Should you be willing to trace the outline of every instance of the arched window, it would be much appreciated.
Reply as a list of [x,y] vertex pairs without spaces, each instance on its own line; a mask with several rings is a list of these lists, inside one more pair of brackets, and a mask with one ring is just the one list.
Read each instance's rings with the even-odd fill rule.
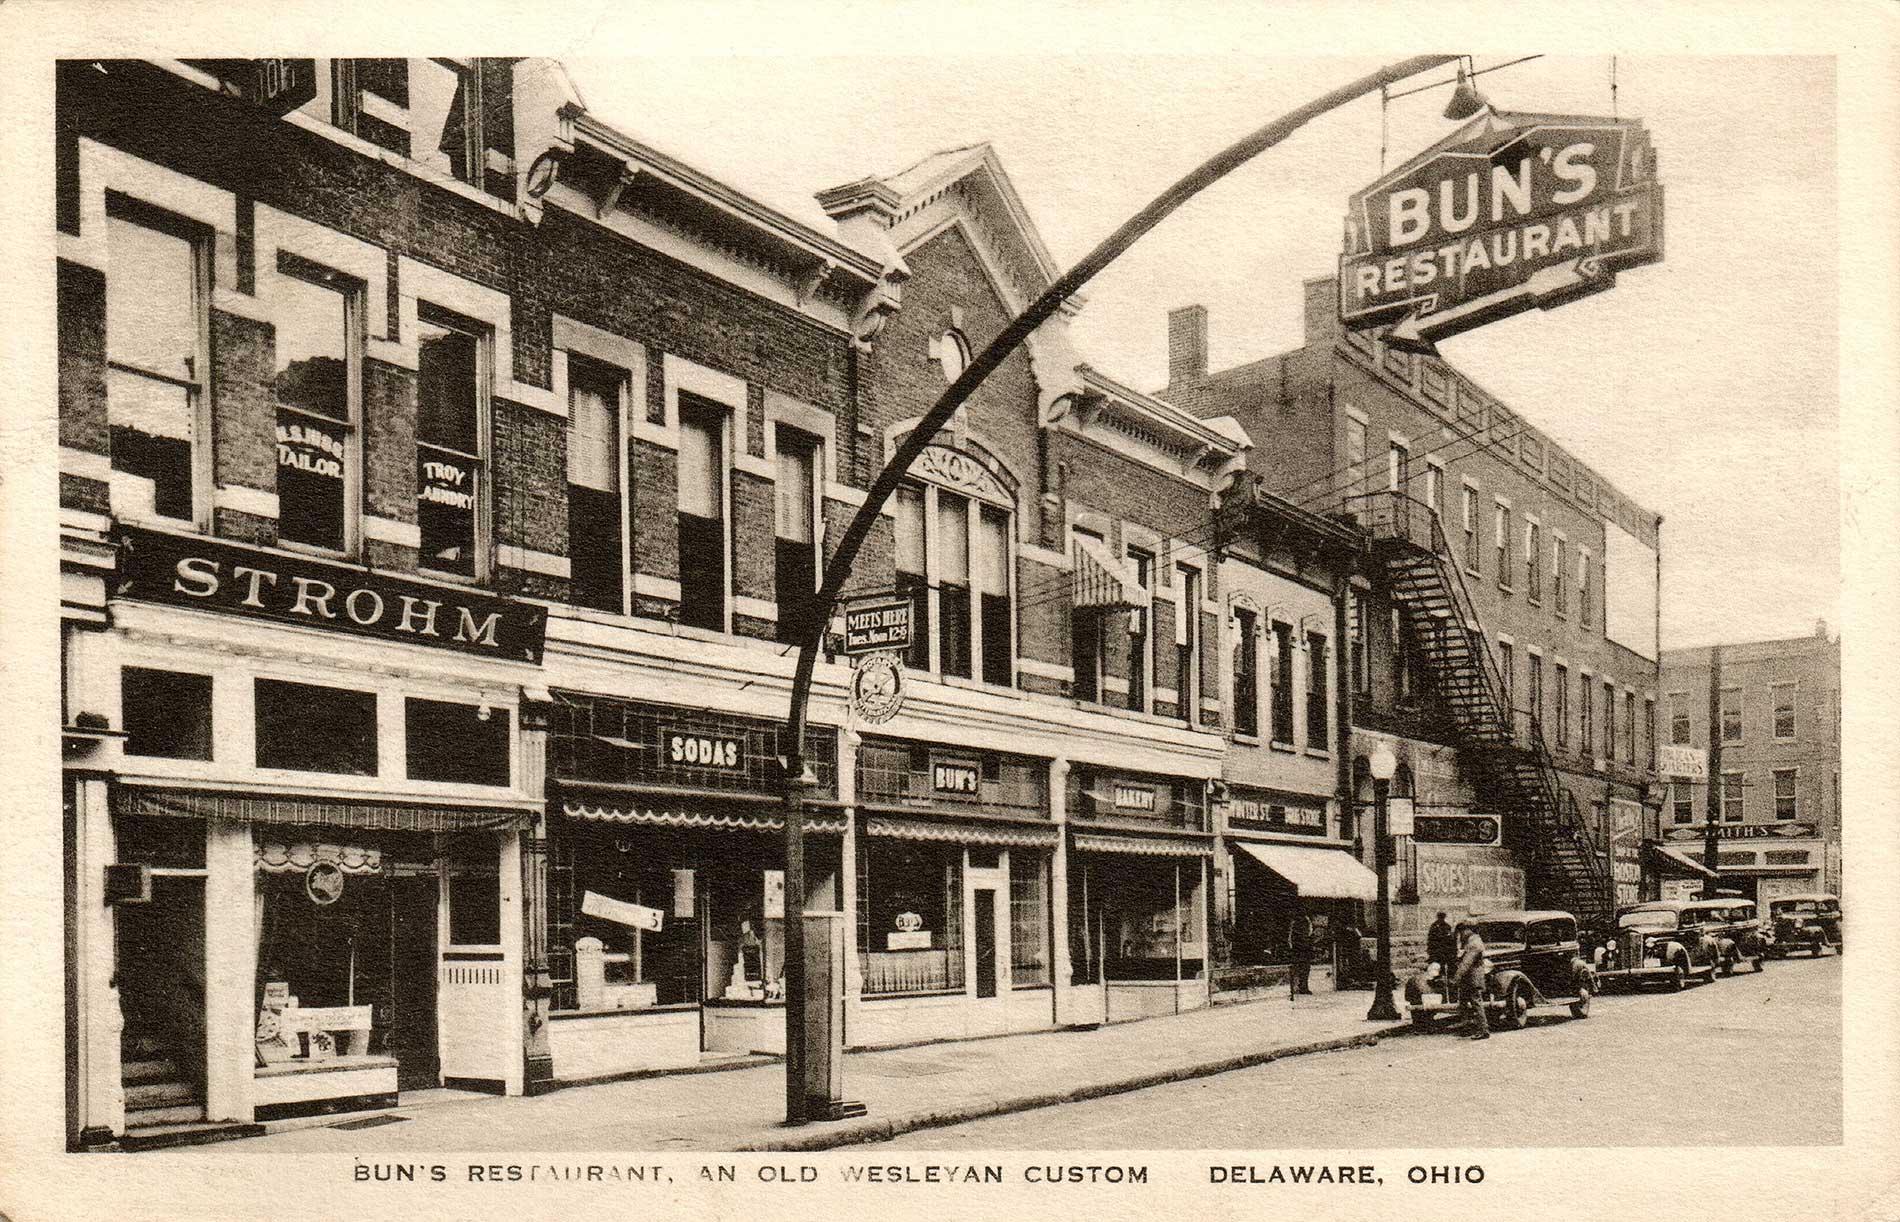
[[966,453],[943,446],[929,446],[912,467],[915,478],[903,485],[894,499],[896,589],[913,599],[913,638],[905,663],[912,668],[1008,686],[1014,683],[1014,496],[1008,486],[984,463]]

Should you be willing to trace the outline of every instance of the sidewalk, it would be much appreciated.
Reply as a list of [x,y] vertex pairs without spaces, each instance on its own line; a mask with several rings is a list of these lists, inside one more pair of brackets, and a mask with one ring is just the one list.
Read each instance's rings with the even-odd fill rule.
[[844,1069],[845,1095],[869,1109],[863,1118],[788,1128],[782,1124],[784,1075],[780,1062],[721,1072],[656,1077],[565,1089],[541,1097],[448,1102],[391,1109],[384,1117],[355,1128],[312,1127],[231,1143],[227,1152],[329,1151],[346,1153],[517,1149],[525,1151],[812,1150],[889,1139],[897,1134],[1219,1073],[1294,1055],[1367,1045],[1405,1026],[1367,1022],[1370,992],[1351,991],[1298,998],[1279,997],[1083,1031],[1059,1031],[847,1054]]

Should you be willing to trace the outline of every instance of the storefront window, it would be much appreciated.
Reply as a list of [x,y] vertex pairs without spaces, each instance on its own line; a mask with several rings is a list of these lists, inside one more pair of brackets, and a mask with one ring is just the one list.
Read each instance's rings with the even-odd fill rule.
[[497,786],[510,785],[511,712],[486,706],[410,698],[405,701],[407,776],[411,779]]
[[369,776],[377,773],[376,693],[334,688],[259,678],[255,682],[255,746],[257,767]]
[[468,837],[452,846],[449,857],[449,908],[448,939],[451,945],[491,946],[501,942],[500,896],[496,845],[484,837]]
[[860,918],[860,960],[866,996],[961,990],[964,983],[962,932],[962,847],[953,845],[867,837],[861,841],[858,898]]
[[123,750],[130,755],[181,759],[212,760],[212,680],[210,676],[126,666],[121,673],[121,724],[127,735]]
[[1049,950],[1047,932],[1047,858],[1042,854],[1021,847],[1010,852],[1010,898],[1012,981],[1017,986],[1046,984],[1050,982]]
[[1082,929],[1072,920],[1072,956],[1078,984],[1097,980],[1166,980],[1194,978],[1203,969],[1204,949],[1200,944],[1199,863],[1196,859],[1153,858],[1130,854],[1090,854],[1081,862],[1087,911]]

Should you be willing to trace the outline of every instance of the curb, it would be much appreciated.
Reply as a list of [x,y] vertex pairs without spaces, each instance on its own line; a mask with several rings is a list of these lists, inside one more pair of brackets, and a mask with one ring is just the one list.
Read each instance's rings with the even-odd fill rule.
[[1248,1068],[1291,1057],[1377,1045],[1384,1036],[1406,1033],[1409,1026],[1395,1025],[1353,1035],[1278,1047],[1102,1082],[1094,1082],[1054,1091],[976,1102],[943,1110],[908,1113],[886,1120],[877,1120],[731,1146],[733,1152],[815,1151],[886,1141],[907,1133],[1069,1103],[1080,1102]]

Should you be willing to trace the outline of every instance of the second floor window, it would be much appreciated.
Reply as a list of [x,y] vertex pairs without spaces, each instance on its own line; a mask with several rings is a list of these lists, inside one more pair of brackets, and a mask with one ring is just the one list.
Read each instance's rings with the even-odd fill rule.
[[1579,622],[1587,628],[1592,622],[1592,584],[1591,555],[1588,551],[1579,549],[1577,580],[1577,598]]
[[1744,778],[1741,772],[1724,772],[1721,777],[1721,802],[1722,822],[1739,823],[1745,820]]
[[200,453],[208,339],[209,264],[205,241],[195,226],[108,193],[107,248],[110,269],[106,304],[107,406],[115,512],[136,519],[162,518],[203,526],[208,515],[208,469]]
[[1743,738],[1743,694],[1741,688],[1723,688],[1719,696],[1720,725],[1722,742],[1726,744],[1739,743]]
[[1201,696],[1201,571],[1189,565],[1177,565],[1175,576],[1180,597],[1180,615],[1177,621],[1177,681],[1181,715],[1189,726],[1198,725]]
[[1603,685],[1603,702],[1602,713],[1603,743],[1602,756],[1606,761],[1615,759],[1615,690],[1612,683],[1605,681]]
[[1273,742],[1288,746],[1294,743],[1294,664],[1295,644],[1292,625],[1276,622],[1272,627],[1274,656],[1273,665],[1271,714],[1271,734]]
[[926,489],[921,485],[907,484],[899,488],[893,498],[893,519],[896,591],[912,600],[912,637],[905,658],[905,666],[926,671],[931,667],[932,648],[925,512]]
[[1625,690],[1624,696],[1623,745],[1624,759],[1627,764],[1634,764],[1636,757],[1636,699],[1634,693]]
[[1773,685],[1772,691],[1773,701],[1774,737],[1778,740],[1793,740],[1796,736],[1796,685],[1791,683]]
[[1142,606],[1130,614],[1129,622],[1130,650],[1131,654],[1128,699],[1128,708],[1137,711],[1148,711],[1148,688],[1152,663],[1152,617],[1155,559],[1153,553],[1131,547],[1128,551],[1128,561],[1144,594]]
[[1237,733],[1252,736],[1258,734],[1259,725],[1258,690],[1258,617],[1253,611],[1237,609],[1234,616],[1236,638],[1233,660],[1234,729]]
[[1579,739],[1578,743],[1581,753],[1586,756],[1592,754],[1594,747],[1593,728],[1593,689],[1590,677],[1586,672],[1581,678],[1579,686],[1580,714]]
[[1647,766],[1650,771],[1656,771],[1658,761],[1656,713],[1655,702],[1653,698],[1646,697],[1644,701],[1644,727],[1645,757]]
[[[1006,686],[1014,683],[1014,609],[1011,580],[1013,516],[1008,509],[932,485],[909,484],[899,488],[893,500],[893,518],[896,589],[913,600],[913,636],[905,661],[909,667]],[[1077,698],[1099,699],[1099,688],[1084,696],[1083,662],[1077,660]],[[1077,623],[1088,619],[1099,636],[1099,615],[1074,616]]]
[[1686,693],[1670,693],[1668,697],[1670,708],[1670,742],[1674,745],[1689,745],[1691,741],[1691,719],[1688,709]]
[[1569,672],[1566,666],[1559,664],[1555,668],[1555,733],[1556,745],[1560,751],[1568,748],[1569,695]]
[[487,480],[487,331],[435,311],[419,311],[417,451],[418,522],[421,540],[420,565],[426,569],[466,577],[485,576]]
[[1515,727],[1514,650],[1512,643],[1500,641],[1498,648],[1498,662],[1502,684],[1501,692],[1506,709],[1509,723],[1514,733]]
[[1307,633],[1307,690],[1306,694],[1307,748],[1317,751],[1328,750],[1329,712],[1327,697],[1327,668],[1328,650],[1327,637],[1318,633]]
[[1478,494],[1475,488],[1466,485],[1462,491],[1462,527],[1464,542],[1464,562],[1467,569],[1475,573],[1480,571],[1481,563],[1479,536],[1479,519]]
[[1371,677],[1368,651],[1365,598],[1362,592],[1355,589],[1348,592],[1348,663],[1352,679],[1352,690],[1357,695],[1368,695],[1371,690]]
[[817,439],[781,425],[776,432],[776,499],[775,586],[778,636],[781,641],[798,641],[809,625],[810,606],[818,583],[822,545],[818,498],[820,449]]
[[[1355,498],[1368,491],[1367,485],[1370,475],[1366,468],[1367,458],[1367,428],[1362,421],[1349,417],[1346,422],[1346,461],[1351,481],[1344,493],[1349,498]],[[1363,518],[1363,511],[1356,508],[1364,503],[1348,499],[1348,503],[1355,507],[1355,512]]]
[[278,278],[273,309],[276,330],[273,388],[277,406],[276,445],[280,537],[285,541],[333,551],[349,551],[353,543],[357,453],[355,422],[359,414],[355,323],[358,295],[341,280],[287,274]]
[[1773,774],[1775,814],[1776,820],[1789,821],[1797,819],[1797,769],[1775,769]]
[[937,489],[936,581],[938,600],[938,668],[942,674],[966,678],[972,675],[972,625],[970,543],[971,538],[970,499]]
[[680,601],[678,616],[681,624],[711,631],[726,630],[728,540],[726,526],[728,495],[724,432],[726,409],[683,393],[680,397],[679,442],[677,471],[678,541]]
[[1543,677],[1543,658],[1536,653],[1527,654],[1527,665],[1529,712],[1534,727],[1540,725],[1543,712],[1544,688]]
[[[973,565],[978,603],[978,630],[980,638],[981,679],[986,683],[1007,686],[1014,684],[1013,601],[1011,591],[1010,514],[996,506],[979,503],[973,547]],[[1137,691],[1137,679],[1130,677],[1130,693]]]
[[1695,822],[1694,803],[1694,788],[1686,783],[1677,783],[1670,786],[1670,791],[1673,823],[1677,825],[1687,825]]
[[568,476],[569,556],[573,600],[577,605],[624,613],[625,579],[621,428],[622,400],[629,381],[625,370],[576,355],[568,356],[569,415]]
[[1554,608],[1557,615],[1565,615],[1568,611],[1568,543],[1563,537],[1555,537],[1552,577]]
[[1527,596],[1534,601],[1542,600],[1543,592],[1541,557],[1542,540],[1540,524],[1534,522],[1528,522],[1526,526],[1526,544],[1525,555]]
[[1511,579],[1512,554],[1511,541],[1511,509],[1499,501],[1494,507],[1494,525],[1497,578],[1499,585],[1509,588]]

